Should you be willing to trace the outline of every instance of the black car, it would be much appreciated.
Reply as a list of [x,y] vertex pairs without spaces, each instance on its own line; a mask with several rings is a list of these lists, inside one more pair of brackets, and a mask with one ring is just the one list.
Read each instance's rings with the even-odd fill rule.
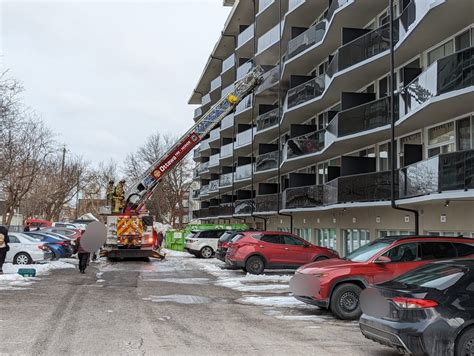
[[217,248],[215,255],[218,259],[225,262],[225,256],[226,256],[229,244],[233,238],[241,233],[241,231],[227,231],[219,238]]
[[416,269],[400,276],[391,281],[369,287],[361,294],[361,306],[363,313],[359,322],[360,328],[365,337],[398,350],[403,353],[418,355],[453,355],[457,356],[474,355],[474,260],[469,258],[464,260],[451,260],[433,263]]

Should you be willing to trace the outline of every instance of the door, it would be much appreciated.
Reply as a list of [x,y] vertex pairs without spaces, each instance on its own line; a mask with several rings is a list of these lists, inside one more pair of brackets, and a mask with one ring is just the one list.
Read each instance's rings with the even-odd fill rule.
[[426,263],[437,260],[453,258],[457,257],[457,251],[455,246],[451,242],[443,241],[437,242],[439,241],[430,241],[426,242],[420,242],[421,256],[421,260]]
[[419,248],[419,244],[415,242],[416,243],[403,243],[394,247],[383,254],[384,257],[389,257],[391,261],[387,263],[374,263],[374,273],[372,276],[372,283],[381,283],[392,279],[423,264],[419,256],[420,253]]
[[256,244],[256,251],[261,253],[266,259],[268,264],[275,265],[284,265],[287,252],[285,249],[284,241],[282,236],[277,234],[263,234],[260,239],[260,243]]
[[17,253],[21,251],[21,244],[19,239],[15,236],[11,234],[9,236],[10,243],[9,244],[10,249],[7,253],[6,258],[6,262],[12,262],[14,257]]
[[304,241],[294,236],[288,235],[283,235],[283,239],[285,244],[284,250],[288,253],[285,254],[285,264],[292,265],[301,265],[306,264],[312,261],[312,252],[310,248],[306,247],[307,246]]

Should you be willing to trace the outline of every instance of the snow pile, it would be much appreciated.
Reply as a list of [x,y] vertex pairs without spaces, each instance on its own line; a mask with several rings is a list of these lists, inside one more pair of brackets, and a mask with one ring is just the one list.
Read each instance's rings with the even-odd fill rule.
[[265,297],[253,295],[251,296],[245,296],[237,300],[238,303],[242,304],[263,306],[272,307],[296,308],[303,309],[314,309],[316,310],[320,308],[313,306],[309,305],[297,300],[291,296],[277,296]]
[[186,252],[171,250],[163,248],[161,251],[162,253],[166,254],[166,257],[191,257],[192,255]]

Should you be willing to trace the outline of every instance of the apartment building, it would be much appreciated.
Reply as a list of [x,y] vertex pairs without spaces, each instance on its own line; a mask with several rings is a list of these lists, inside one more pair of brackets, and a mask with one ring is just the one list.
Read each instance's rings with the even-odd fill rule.
[[195,167],[194,178],[201,188],[192,192],[192,197],[201,204],[192,217],[205,222],[245,222],[257,228],[293,232],[316,244],[334,248],[344,255],[375,238],[389,234],[407,234],[415,231],[415,213],[391,208],[391,166],[392,148],[397,159],[393,193],[397,206],[417,211],[419,218],[419,232],[425,234],[474,236],[474,10],[472,0],[394,0],[393,44],[394,48],[394,71],[393,116],[395,120],[395,142],[391,148],[390,31],[389,0],[235,0],[230,14],[189,101],[198,106],[195,111],[195,121],[218,100],[232,91],[234,83],[241,78],[256,64],[265,69],[265,81],[253,95],[248,97],[209,134],[194,152]]

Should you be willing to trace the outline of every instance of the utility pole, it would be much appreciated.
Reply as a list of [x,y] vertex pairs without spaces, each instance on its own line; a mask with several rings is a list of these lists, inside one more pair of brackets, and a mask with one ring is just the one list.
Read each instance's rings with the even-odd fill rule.
[[65,164],[66,149],[66,145],[64,145],[62,150],[62,154],[61,169],[60,176],[61,174],[61,184],[62,182],[64,172]]

